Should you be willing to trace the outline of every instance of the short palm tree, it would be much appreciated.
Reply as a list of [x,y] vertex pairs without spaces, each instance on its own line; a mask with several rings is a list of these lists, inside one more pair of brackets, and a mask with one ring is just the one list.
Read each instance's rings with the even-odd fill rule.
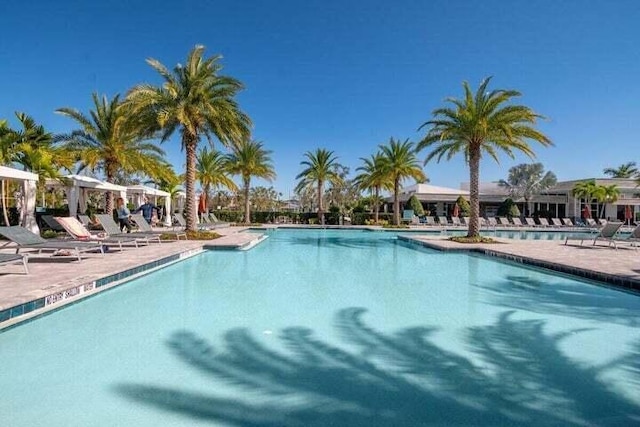
[[37,124],[33,118],[23,113],[15,113],[21,125],[21,130],[11,130],[7,136],[12,146],[12,161],[22,166],[24,170],[38,174],[39,178],[37,185],[39,193],[44,194],[46,178],[58,178],[60,169],[64,168],[70,171],[74,162],[74,157],[70,151],[56,143],[54,135],[46,130],[42,125]]
[[205,201],[201,202],[206,206],[206,202],[208,200],[210,191],[213,188],[225,187],[233,191],[237,190],[237,186],[229,176],[230,172],[224,155],[220,152],[216,150],[209,150],[205,147],[199,151],[197,156],[196,173],[196,177],[202,187],[202,191],[201,198],[204,197]]
[[[130,110],[124,106],[117,94],[112,99],[92,93],[93,108],[87,116],[74,108],[59,108],[57,112],[73,120],[79,125],[79,129],[75,130],[68,134],[61,135],[57,138],[64,142],[67,149],[76,153],[80,163],[80,170],[86,168],[94,172],[99,171],[103,172],[107,182],[113,182],[119,172],[130,173],[142,173],[152,178],[159,177],[166,173],[167,164],[164,158],[164,151],[156,145],[141,137],[137,131],[135,124],[131,122]],[[112,212],[114,208],[113,196],[109,191],[106,195],[106,212]]]
[[276,175],[271,158],[271,151],[264,149],[262,142],[250,140],[244,140],[232,148],[230,153],[226,157],[226,161],[228,169],[232,174],[241,176],[245,208],[244,220],[245,224],[251,224],[250,213],[250,195],[251,177],[258,177],[270,181],[275,179]]
[[423,171],[415,151],[413,143],[408,140],[401,142],[392,138],[387,145],[380,145],[380,150],[382,157],[382,169],[392,184],[394,201],[394,206],[393,217],[395,225],[400,225],[400,200],[399,202],[400,187],[403,181],[408,178],[412,178],[419,183],[427,181],[427,178]]
[[214,136],[225,146],[231,146],[239,143],[248,137],[251,124],[249,117],[241,111],[235,98],[243,86],[237,79],[219,74],[222,67],[220,63],[221,56],[203,58],[204,46],[198,45],[189,53],[185,66],[179,64],[171,71],[155,59],[148,59],[147,63],[160,74],[164,81],[161,86],[144,84],[134,87],[127,96],[127,103],[132,109],[138,123],[140,132],[144,134],[152,134],[159,131],[163,142],[176,132],[180,130],[182,146],[186,153],[186,202],[185,211],[188,230],[196,230],[197,214],[195,195],[197,146],[203,136],[210,142]]
[[452,107],[437,108],[432,114],[434,118],[421,125],[419,129],[428,128],[426,136],[419,143],[416,149],[434,148],[426,157],[425,163],[435,158],[439,162],[444,156],[448,160],[461,152],[469,166],[470,178],[470,201],[471,209],[468,236],[474,238],[479,236],[479,180],[480,160],[485,153],[498,162],[498,153],[503,152],[513,158],[515,151],[520,151],[532,158],[536,156],[527,141],[534,141],[546,146],[552,145],[550,139],[534,127],[536,122],[543,117],[524,105],[506,104],[513,99],[522,95],[516,90],[486,90],[491,78],[487,78],[482,82],[474,95],[467,82],[463,83],[465,99],[447,98]]
[[615,168],[605,168],[603,171],[604,174],[609,176],[612,178],[632,178],[638,175],[638,170],[636,166],[636,162],[629,162],[619,166]]
[[367,158],[361,158],[363,165],[355,169],[360,172],[355,178],[356,185],[362,190],[369,190],[373,192],[374,216],[375,223],[379,222],[379,214],[380,192],[383,189],[392,189],[392,184],[389,175],[384,167],[384,156],[379,152]]
[[335,167],[338,163],[333,151],[322,149],[317,149],[313,152],[308,151],[304,155],[306,159],[300,163],[305,168],[295,178],[299,180],[295,191],[299,193],[304,189],[315,186],[318,206],[318,220],[324,226],[323,196],[325,183],[340,184],[341,180],[339,173],[339,169]]
[[584,205],[590,205],[593,199],[600,200],[604,197],[602,187],[596,184],[595,180],[584,180],[576,183],[572,190],[572,195],[584,201]]
[[183,190],[181,186],[184,181],[184,177],[175,173],[171,165],[168,165],[161,177],[149,180],[144,182],[145,185],[153,185],[157,188],[168,193],[171,201],[171,206],[175,206],[174,202],[178,195]]
[[611,203],[612,204],[618,200],[621,193],[619,189],[615,183],[611,185],[605,185],[599,186],[600,190],[596,194],[599,203],[602,203],[602,206],[599,217],[601,218],[605,218],[606,206]]

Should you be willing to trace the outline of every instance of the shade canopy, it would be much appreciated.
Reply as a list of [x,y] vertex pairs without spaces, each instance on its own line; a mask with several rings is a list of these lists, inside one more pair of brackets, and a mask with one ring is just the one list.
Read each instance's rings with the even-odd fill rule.
[[31,172],[24,171],[4,166],[0,166],[0,179],[7,179],[25,181],[36,181],[40,178],[38,175]]
[[73,186],[98,190],[105,192],[110,191],[120,193],[126,193],[127,187],[122,186],[100,180],[92,177],[81,175],[68,175],[61,178],[62,186]]
[[171,193],[158,189],[142,185],[135,185],[131,186],[127,186],[127,193],[137,193],[156,196],[165,197],[169,197]]
[[36,194],[36,184],[39,178],[37,174],[4,166],[0,166],[0,180],[16,180],[22,182],[21,196],[18,202],[20,215],[20,225],[39,235],[39,228],[35,216]]
[[69,212],[70,216],[76,216],[78,212],[78,204],[80,204],[80,208],[82,212],[86,211],[87,205],[86,201],[87,199],[86,191],[97,191],[105,193],[110,192],[115,193],[120,197],[126,198],[127,187],[122,186],[107,182],[88,176],[73,174],[61,177],[57,180],[47,180],[46,186],[51,188],[56,187],[61,187],[65,189],[69,207]]

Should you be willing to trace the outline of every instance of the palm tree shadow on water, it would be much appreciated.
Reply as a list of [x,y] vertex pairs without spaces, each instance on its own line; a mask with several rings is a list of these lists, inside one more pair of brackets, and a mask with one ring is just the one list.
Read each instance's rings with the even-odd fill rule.
[[336,326],[345,342],[354,350],[348,351],[317,339],[310,329],[293,327],[284,329],[280,337],[290,352],[276,352],[264,346],[245,329],[233,329],[225,333],[225,351],[216,351],[202,338],[188,331],[175,332],[168,341],[168,345],[181,360],[216,381],[223,381],[240,389],[270,397],[257,404],[250,397],[231,399],[182,390],[180,386],[170,388],[124,383],[116,385],[115,390],[124,397],[192,417],[240,426],[390,426],[457,425],[491,426],[502,425],[629,425],[640,423],[640,406],[620,394],[601,377],[604,372],[614,367],[624,369],[638,385],[640,376],[640,343],[624,356],[601,367],[585,367],[567,357],[559,348],[559,344],[574,331],[558,334],[545,334],[543,321],[513,320],[510,312],[503,313],[493,325],[470,328],[465,340],[474,360],[446,350],[433,343],[431,338],[437,329],[424,327],[407,328],[388,335],[367,326],[361,319],[366,309],[348,308],[337,312]]

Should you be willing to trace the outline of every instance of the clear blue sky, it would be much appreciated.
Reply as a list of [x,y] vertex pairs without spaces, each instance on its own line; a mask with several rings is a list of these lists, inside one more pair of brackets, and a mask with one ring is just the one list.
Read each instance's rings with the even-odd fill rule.
[[[14,110],[25,111],[54,132],[71,131],[73,122],[53,113],[56,108],[66,106],[88,111],[91,91],[108,94],[125,93],[132,85],[143,82],[158,83],[160,79],[143,60],[152,56],[170,67],[185,60],[187,53],[195,44],[204,44],[209,54],[222,53],[225,72],[243,81],[247,87],[238,100],[254,122],[254,136],[272,150],[278,177],[274,185],[288,197],[305,151],[321,147],[334,150],[341,161],[355,172],[360,157],[366,157],[390,137],[420,139],[417,129],[448,96],[461,96],[461,82],[466,79],[475,87],[484,76],[494,75],[492,88],[516,88],[523,93],[521,101],[550,118],[540,126],[554,141],[556,147],[537,150],[539,160],[562,180],[602,175],[602,169],[637,159],[640,130],[640,7],[637,0],[598,1],[564,0],[534,1],[314,1],[111,1],[0,1],[0,118],[9,118],[14,125]],[[451,162],[429,163],[425,169],[433,184],[456,187],[469,176],[461,158]],[[508,167],[527,160],[504,158],[499,166],[487,158],[480,171],[483,182],[506,177]],[[177,139],[163,145],[177,170],[183,170],[184,161]]]

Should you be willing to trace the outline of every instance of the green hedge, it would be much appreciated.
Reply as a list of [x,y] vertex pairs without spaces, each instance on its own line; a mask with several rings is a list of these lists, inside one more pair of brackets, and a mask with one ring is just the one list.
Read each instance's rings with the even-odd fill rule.
[[[288,218],[291,223],[304,224],[318,224],[317,213],[313,212],[309,212],[297,213],[293,212],[251,211],[251,223],[275,223],[279,218],[283,217]],[[234,211],[220,210],[213,212],[220,221],[235,223],[240,223],[243,221],[244,211]],[[364,225],[369,221],[373,221],[374,217],[374,213],[355,212],[350,215],[352,225]],[[330,225],[335,225],[339,224],[341,214],[334,212],[325,212],[325,224]],[[379,213],[379,220],[391,223],[393,218],[392,213]]]

